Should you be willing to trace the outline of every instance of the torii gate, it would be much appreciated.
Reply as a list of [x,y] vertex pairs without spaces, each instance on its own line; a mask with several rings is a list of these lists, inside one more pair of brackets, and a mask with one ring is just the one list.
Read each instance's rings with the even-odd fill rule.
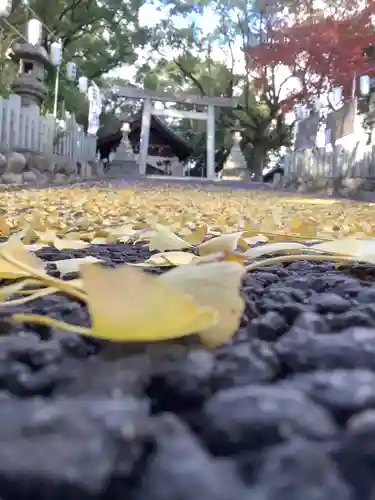
[[[177,118],[183,118],[201,120],[206,120],[207,126],[207,159],[206,170],[208,179],[215,179],[215,107],[236,108],[239,100],[235,98],[201,96],[184,94],[178,95],[170,93],[159,93],[154,91],[132,87],[115,86],[116,96],[137,100],[144,99],[140,143],[139,166],[139,175],[146,175],[146,171],[149,143],[149,138],[151,119],[152,115],[159,116],[167,116]],[[172,102],[186,104],[202,105],[207,107],[207,112],[182,111],[170,109],[158,110],[153,105],[153,101]]]

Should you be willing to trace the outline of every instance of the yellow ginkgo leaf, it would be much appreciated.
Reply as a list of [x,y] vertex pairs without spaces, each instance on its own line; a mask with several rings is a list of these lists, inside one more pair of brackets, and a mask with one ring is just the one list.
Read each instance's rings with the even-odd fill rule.
[[90,256],[85,256],[87,257],[80,258],[66,259],[52,262],[53,263],[61,274],[63,276],[70,273],[74,273],[79,272],[82,265],[103,263],[103,261],[94,257]]
[[159,252],[163,252],[167,250],[180,250],[190,248],[193,246],[191,244],[184,240],[174,233],[167,227],[159,224],[155,224],[154,233],[151,237],[149,243],[149,250],[158,250]]
[[249,248],[249,244],[245,241],[247,240],[241,236],[238,241],[238,245],[237,243],[238,248],[242,250],[243,251],[247,250]]
[[0,246],[0,279],[16,279],[22,277],[27,277],[31,275],[29,272],[21,270],[15,265],[8,262],[2,255],[3,252],[9,255],[14,259],[30,268],[40,272],[44,272],[44,262],[35,256],[32,252],[28,251],[18,237],[11,237],[8,241]]
[[67,283],[71,286],[80,290],[83,289],[83,283],[82,279],[74,279],[72,280],[68,280]]
[[46,225],[42,220],[42,216],[40,213],[36,212],[34,212],[32,216],[32,218],[30,222],[30,228],[34,230],[35,231],[39,231],[44,232],[47,230],[47,226]]
[[72,232],[69,232],[64,235],[65,239],[80,240],[82,237],[82,233],[74,231],[70,231]]
[[244,309],[244,301],[240,294],[240,287],[242,278],[246,272],[243,266],[235,262],[215,262],[202,265],[191,265],[178,267],[159,276],[158,280],[166,282],[175,288],[194,297],[197,303],[203,306],[207,306],[217,311],[219,318],[217,323],[203,330],[197,330],[203,343],[208,346],[215,346],[226,341],[231,338],[238,328]]
[[73,249],[81,249],[85,248],[90,245],[89,243],[81,240],[66,239],[58,238],[54,238],[56,239],[52,242],[54,247],[58,250]]
[[31,242],[36,240],[37,238],[37,236],[34,229],[29,225],[23,229],[23,230],[18,233],[18,236],[22,238],[24,244],[26,245],[31,244]]
[[166,252],[162,254],[164,259],[168,262],[173,266],[187,265],[194,261],[197,257],[193,254],[186,252],[175,252],[171,251],[173,252]]
[[6,219],[3,215],[0,215],[0,235],[3,237],[5,237],[9,236],[10,232],[10,228]]
[[45,248],[49,246],[48,244],[35,243],[33,244],[24,245],[25,249],[32,252],[35,252],[43,248]]
[[284,252],[293,253],[297,252],[299,253],[310,248],[300,243],[294,242],[276,242],[278,243],[273,243],[262,245],[255,247],[250,248],[243,254],[249,259],[253,259],[259,257],[263,255],[273,254],[279,252]]
[[205,242],[198,246],[199,255],[203,256],[211,253],[226,252],[230,252],[236,250],[239,240],[244,232],[240,231],[242,232],[237,232],[215,237]]
[[207,224],[198,225],[195,229],[191,230],[186,234],[184,234],[184,240],[193,245],[198,245],[202,243],[207,233],[208,229],[208,228]]
[[261,234],[257,235],[255,235],[248,237],[243,237],[243,238],[247,244],[247,245],[251,247],[258,244],[259,243],[267,243],[269,240],[269,238]]
[[91,240],[91,245],[104,245],[108,243],[106,237],[95,237],[95,238]]
[[158,341],[182,337],[208,328],[214,325],[218,319],[218,315],[214,309],[196,303],[194,298],[156,277],[147,275],[142,271],[130,266],[125,266],[115,269],[108,269],[97,266],[85,266],[81,268],[84,290],[87,294],[89,311],[92,319],[92,326],[93,336],[114,341]]
[[194,264],[199,265],[204,265],[208,263],[217,262],[232,261],[237,263],[243,266],[246,260],[248,260],[246,256],[242,253],[236,252],[217,252],[219,253],[214,253],[201,257],[197,257],[193,262]]
[[172,267],[181,265],[190,264],[196,257],[195,255],[187,252],[170,251],[172,252],[164,252],[152,255],[151,257],[144,262],[135,264],[134,265],[141,267]]
[[338,255],[351,256],[369,262],[375,262],[375,238],[364,239],[360,239],[353,237],[349,237],[340,239],[329,241],[312,246],[312,250]]
[[315,236],[318,227],[318,223],[314,219],[310,218],[303,218],[295,216],[291,218],[289,225],[289,232],[305,236]]
[[56,239],[57,239],[57,236],[55,231],[42,231],[44,232],[34,230],[34,234],[36,235],[38,242],[43,243],[54,244]]
[[[4,302],[5,301],[11,296],[18,293],[19,292],[24,288],[25,284],[24,285],[24,280],[22,280],[0,288],[0,302]],[[1,263],[0,261],[0,265],[1,267]]]
[[123,243],[127,243],[137,232],[137,231],[133,229],[132,225],[127,224],[122,226],[114,228],[110,228],[108,229],[106,237],[107,243],[115,243],[119,241]]

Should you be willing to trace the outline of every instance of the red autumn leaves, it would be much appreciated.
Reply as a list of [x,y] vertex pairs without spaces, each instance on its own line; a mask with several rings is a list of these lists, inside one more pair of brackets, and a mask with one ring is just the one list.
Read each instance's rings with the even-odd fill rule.
[[372,26],[371,17],[375,15],[375,1],[370,1],[366,7],[345,18],[317,16],[308,18],[288,26],[282,25],[267,28],[267,42],[253,48],[249,48],[248,53],[255,76],[255,83],[262,87],[267,77],[266,72],[281,65],[288,67],[290,74],[297,77],[301,83],[301,89],[285,98],[290,102],[294,100],[303,101],[328,89],[337,86],[342,86],[346,96],[350,96],[353,84],[353,78],[364,74],[375,75],[375,59],[368,58],[364,53],[364,49],[375,44],[375,30]]

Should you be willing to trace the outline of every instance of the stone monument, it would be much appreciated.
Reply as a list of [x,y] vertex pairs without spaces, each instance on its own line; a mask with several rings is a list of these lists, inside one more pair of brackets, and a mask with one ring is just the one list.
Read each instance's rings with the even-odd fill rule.
[[233,145],[231,149],[230,153],[226,161],[223,169],[221,173],[221,179],[226,180],[232,180],[245,181],[250,179],[250,173],[247,167],[246,160],[241,150],[240,145],[241,140],[242,136],[242,129],[237,122],[235,127],[232,129],[233,135]]
[[12,91],[21,97],[21,107],[37,106],[39,107],[46,98],[48,91],[45,81],[46,69],[52,66],[52,64],[46,50],[40,45],[33,45],[29,43],[17,43],[13,46],[12,55],[12,60],[19,64],[19,68],[17,77],[12,85]]

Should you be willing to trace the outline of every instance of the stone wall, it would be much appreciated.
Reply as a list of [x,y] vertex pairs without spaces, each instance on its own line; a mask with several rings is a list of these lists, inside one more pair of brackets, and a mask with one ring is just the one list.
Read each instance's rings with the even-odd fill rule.
[[50,157],[28,152],[12,152],[5,154],[0,153],[0,185],[23,185],[33,187],[42,187],[52,185],[66,184],[105,177],[102,166],[97,162],[93,162],[83,163],[70,161],[55,155]]

